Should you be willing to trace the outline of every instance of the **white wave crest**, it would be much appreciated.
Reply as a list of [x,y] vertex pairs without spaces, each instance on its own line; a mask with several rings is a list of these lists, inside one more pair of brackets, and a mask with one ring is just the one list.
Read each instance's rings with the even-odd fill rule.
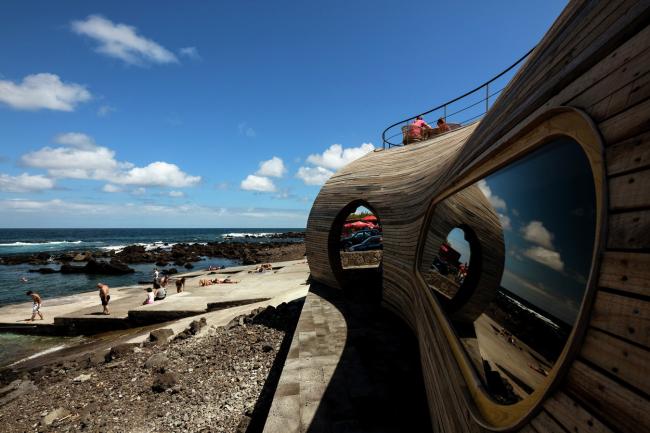
[[37,242],[21,242],[21,241],[10,243],[0,243],[0,247],[5,247],[28,246],[33,246],[50,245],[73,244],[79,244],[84,242],[79,240],[77,241],[59,241]]
[[280,233],[275,232],[265,233],[248,233],[235,232],[231,233],[221,234],[222,238],[243,238],[247,237],[252,238],[258,238],[267,237],[280,234]]

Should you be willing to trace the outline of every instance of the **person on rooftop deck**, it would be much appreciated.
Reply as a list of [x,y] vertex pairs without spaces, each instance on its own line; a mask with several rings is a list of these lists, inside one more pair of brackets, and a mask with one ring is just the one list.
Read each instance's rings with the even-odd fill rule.
[[432,127],[425,122],[422,118],[422,116],[418,116],[409,126],[408,133],[408,137],[409,141],[420,141],[427,138],[428,134],[428,131],[432,130]]
[[437,128],[439,133],[447,132],[451,130],[450,126],[446,123],[445,119],[441,117],[441,118],[438,119],[437,124]]

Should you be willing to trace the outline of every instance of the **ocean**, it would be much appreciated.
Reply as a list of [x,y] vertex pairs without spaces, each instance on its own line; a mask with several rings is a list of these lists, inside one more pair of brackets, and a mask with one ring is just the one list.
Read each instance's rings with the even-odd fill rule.
[[[68,251],[118,250],[128,245],[138,244],[150,249],[158,247],[169,248],[176,243],[200,243],[220,241],[235,242],[264,242],[273,241],[268,236],[277,233],[283,233],[291,231],[304,231],[304,228],[283,228],[209,229],[0,229],[0,256],[45,252],[53,254]],[[43,296],[44,300],[86,291],[94,291],[97,283],[101,281],[113,287],[136,284],[139,280],[151,280],[152,264],[129,264],[136,272],[122,276],[108,276],[77,274],[48,274],[30,273],[29,269],[44,266],[18,265],[0,265],[0,305],[29,301],[24,292],[29,290],[36,291]],[[227,266],[239,265],[238,261],[220,258],[208,258],[195,264],[199,268],[205,268],[212,265]],[[52,263],[49,267],[58,269],[59,265]],[[28,282],[23,282],[20,278],[26,278]]]

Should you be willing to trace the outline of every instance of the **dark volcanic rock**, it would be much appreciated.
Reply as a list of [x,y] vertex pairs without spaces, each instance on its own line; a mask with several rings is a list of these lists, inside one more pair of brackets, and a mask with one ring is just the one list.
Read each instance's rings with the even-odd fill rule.
[[165,328],[151,331],[149,338],[150,342],[158,344],[163,344],[168,342],[174,334],[173,330],[168,328]]
[[90,260],[84,267],[65,264],[61,266],[60,272],[65,274],[76,273],[98,274],[103,275],[123,275],[134,272],[134,270],[123,263],[112,259],[110,262],[102,262],[94,260]]
[[31,269],[27,272],[33,273],[50,274],[54,273],[58,273],[59,271],[56,270],[51,268],[40,268],[36,269]]
[[193,266],[190,262],[184,264],[184,268],[188,269],[192,269],[194,268],[194,264]]
[[177,377],[174,373],[168,372],[162,373],[156,373],[153,380],[152,389],[155,392],[163,392],[175,386],[178,381]]
[[156,353],[149,357],[142,367],[153,370],[163,373],[165,371],[165,367],[169,361],[167,357],[164,353],[160,352],[161,353]]
[[[272,235],[279,240],[264,242],[210,242],[206,244],[175,244],[169,249],[158,248],[147,251],[145,247],[140,245],[131,245],[118,252],[97,250],[91,252],[85,251],[71,251],[56,253],[23,254],[0,257],[0,264],[8,265],[29,264],[36,266],[47,265],[53,261],[64,264],[72,263],[75,258],[101,263],[100,259],[109,258],[124,264],[147,263],[157,263],[161,266],[172,263],[179,267],[188,263],[199,262],[204,257],[218,257],[241,261],[245,264],[252,264],[303,259],[305,252],[304,242],[288,241],[280,240],[284,238],[299,238],[305,235],[301,232]],[[77,267],[66,267],[63,273],[86,272],[80,270],[82,263],[78,263]]]
[[135,347],[138,347],[139,345],[135,343],[122,343],[124,344],[119,344],[111,348],[110,352],[107,354],[106,359],[111,360],[117,359],[125,357],[134,352]]
[[177,269],[175,268],[168,268],[170,269],[165,269],[160,272],[164,275],[170,275],[178,273]]

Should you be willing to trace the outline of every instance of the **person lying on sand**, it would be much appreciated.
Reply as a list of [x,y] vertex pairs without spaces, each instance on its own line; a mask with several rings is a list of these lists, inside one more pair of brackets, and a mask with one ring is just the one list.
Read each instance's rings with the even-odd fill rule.
[[154,293],[152,288],[150,287],[145,289],[145,290],[147,293],[147,297],[143,303],[141,304],[144,305],[153,304],[154,302]]
[[261,273],[272,270],[272,264],[270,263],[266,263],[256,266],[255,270],[252,270],[248,272],[250,273]]
[[175,281],[177,292],[178,293],[184,291],[185,281],[185,277],[181,277],[183,278],[177,279]]
[[41,312],[40,313],[40,308],[42,304],[42,300],[39,294],[35,293],[31,291],[27,291],[26,294],[32,298],[33,302],[31,319],[27,320],[29,321],[33,321],[35,320],[35,316],[38,315],[42,321],[44,318]]
[[103,314],[105,315],[109,315],[110,313],[108,308],[108,304],[110,300],[109,290],[109,286],[105,284],[101,283],[97,283],[97,287],[99,290],[99,295],[102,307],[103,307]]
[[212,279],[214,280],[207,279],[203,279],[199,281],[199,285],[202,287],[211,285],[216,284],[236,284],[239,282],[237,281],[231,280],[229,276],[226,278],[221,280],[218,278]]

